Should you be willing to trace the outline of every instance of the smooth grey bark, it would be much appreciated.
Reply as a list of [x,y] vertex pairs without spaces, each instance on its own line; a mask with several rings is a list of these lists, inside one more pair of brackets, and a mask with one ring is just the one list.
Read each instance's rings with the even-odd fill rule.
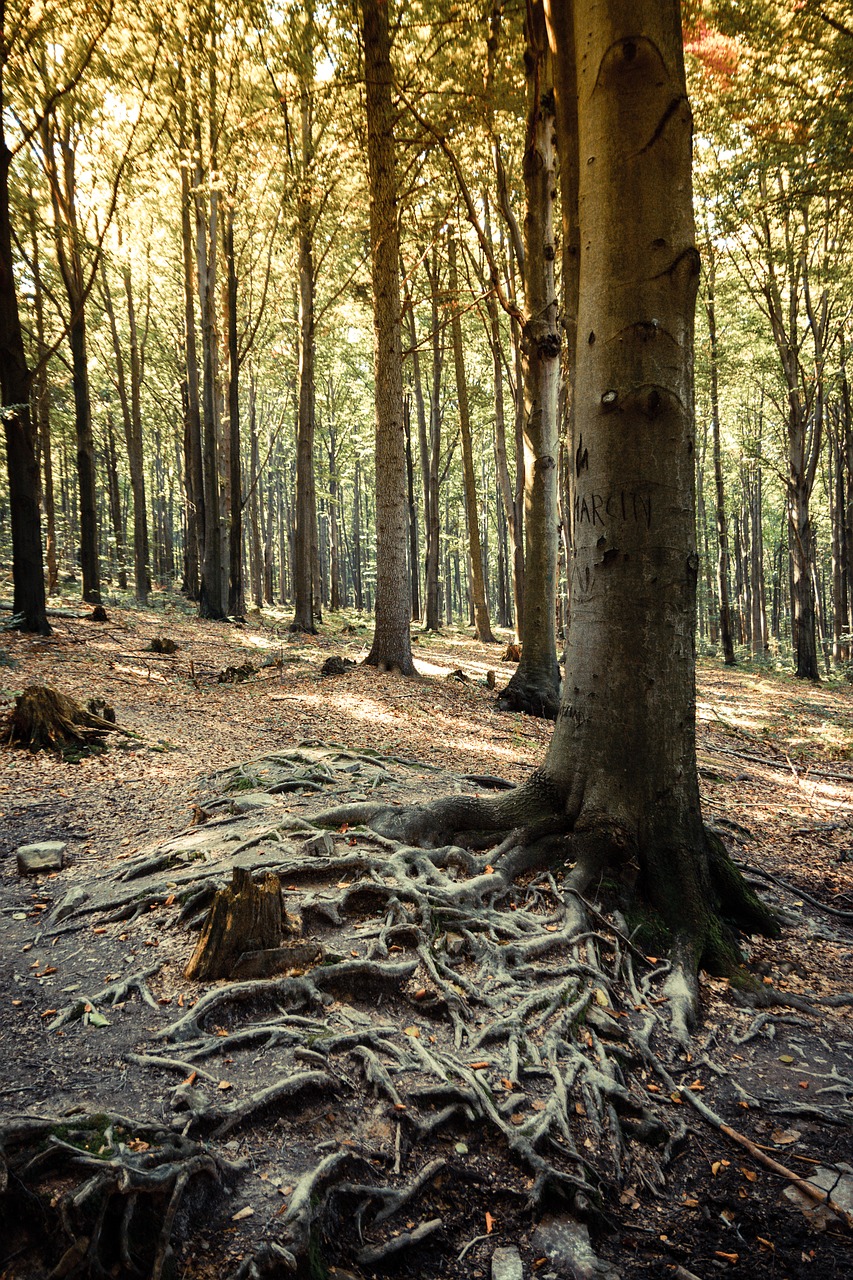
[[527,139],[523,166],[526,198],[524,226],[525,298],[522,343],[524,378],[525,569],[521,659],[512,679],[497,699],[500,707],[552,719],[556,717],[559,704],[560,678],[556,648],[556,602],[558,499],[558,406],[561,344],[554,270],[555,257],[554,208],[557,191],[556,162],[556,133],[553,64],[542,3],[536,0],[528,8],[527,37],[528,96]]
[[719,632],[725,665],[735,665],[729,585],[730,569],[729,541],[721,447],[721,429],[719,407],[719,351],[716,320],[716,295],[715,250],[709,244],[707,255],[707,285],[705,303],[710,345],[710,401],[712,436],[712,448],[715,488],[715,514],[718,544],[717,573],[717,592],[719,608]]
[[402,378],[400,260],[390,38],[387,4],[379,0],[361,0],[370,198],[370,227],[375,339],[376,606],[374,638],[365,663],[409,675],[416,674],[411,651],[411,595],[407,567],[406,524],[407,491]]
[[486,595],[479,518],[479,510],[474,469],[471,421],[459,304],[457,259],[455,233],[452,228],[448,233],[449,282],[451,313],[451,332],[462,450],[464,491],[471,573],[471,588],[475,630],[480,643],[495,643],[491,629]]

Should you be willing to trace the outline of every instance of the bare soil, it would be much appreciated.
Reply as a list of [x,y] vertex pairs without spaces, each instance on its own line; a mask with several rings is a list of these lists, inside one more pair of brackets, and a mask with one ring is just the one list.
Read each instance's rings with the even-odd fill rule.
[[[337,1155],[351,1184],[409,1188],[428,1175],[384,1222],[343,1194],[314,1227],[305,1275],[486,1277],[495,1246],[517,1246],[527,1277],[572,1274],[537,1248],[536,1223],[566,1213],[566,1197],[550,1181],[540,1196],[535,1169],[511,1137],[526,1134],[552,1103],[546,1022],[528,1036],[541,1061],[512,1068],[492,1025],[505,985],[474,944],[496,929],[494,913],[478,917],[474,934],[436,912],[430,953],[423,952],[423,922],[379,887],[383,859],[400,856],[356,834],[337,831],[333,859],[304,854],[301,822],[342,798],[429,798],[450,789],[482,793],[493,776],[520,783],[542,758],[552,726],[498,710],[485,673],[496,670],[498,690],[514,668],[463,633],[417,638],[417,682],[357,666],[337,677],[320,674],[329,655],[363,658],[370,635],[366,618],[332,618],[317,637],[291,636],[285,617],[255,616],[244,626],[198,622],[177,600],[148,611],[108,607],[108,622],[93,622],[71,601],[46,640],[7,633],[0,642],[3,703],[32,683],[51,685],[77,700],[104,699],[133,738],[111,739],[100,753],[0,751],[0,1127],[10,1168],[0,1278],[84,1275],[96,1230],[116,1276],[134,1273],[121,1257],[118,1189],[94,1227],[79,1190],[100,1166],[155,1150],[177,1133],[200,1172],[175,1201],[169,1252],[159,1259],[142,1249],[143,1272],[196,1278],[262,1273],[262,1246],[292,1238],[301,1177]],[[780,941],[746,940],[751,967],[779,1002],[760,1008],[725,981],[703,976],[703,1018],[689,1055],[669,1049],[663,1075],[633,1056],[629,1082],[675,1135],[663,1160],[636,1142],[617,1152],[592,1087],[567,1097],[576,1152],[606,1172],[589,1220],[597,1253],[624,1277],[738,1274],[823,1280],[853,1275],[850,1225],[825,1211],[809,1214],[782,1194],[788,1182],[691,1108],[688,1091],[771,1158],[806,1179],[819,1167],[834,1172],[841,1192],[853,1162],[853,689],[845,683],[806,687],[768,666],[729,671],[706,661],[698,692],[701,779],[706,817],[787,921]],[[301,966],[234,999],[234,983],[191,984],[182,976],[214,883],[226,883],[233,858],[283,870],[286,902],[327,955],[323,967]],[[544,938],[562,927],[558,873],[550,880],[527,875],[498,904]],[[647,942],[637,960],[638,1004],[613,984],[602,1003],[615,1025],[658,1018],[657,974],[666,970]],[[19,876],[16,848],[46,839],[66,842],[65,867],[46,876]],[[612,1060],[600,1017],[576,1030],[592,1061]],[[154,1214],[133,1219],[156,1242],[173,1199],[148,1188]],[[560,983],[564,953],[543,952],[540,979]],[[551,1134],[542,1144],[562,1170],[578,1168]],[[272,789],[274,808],[240,809],[247,796]],[[100,1115],[87,1151],[73,1126]],[[63,916],[56,909],[74,889],[85,895]],[[151,651],[162,636],[177,642],[173,655]],[[588,945],[607,951],[606,924]],[[262,1090],[283,1081],[281,1096],[262,1098]]]

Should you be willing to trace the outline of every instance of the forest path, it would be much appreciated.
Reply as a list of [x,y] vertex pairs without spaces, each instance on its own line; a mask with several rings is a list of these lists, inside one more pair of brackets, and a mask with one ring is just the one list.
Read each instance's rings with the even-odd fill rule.
[[[184,1148],[159,1162],[187,1277],[235,1272],[273,1242],[312,1232],[299,1201],[324,1203],[327,1185],[372,1184],[363,1241],[325,1221],[315,1225],[331,1255],[361,1275],[486,1276],[494,1246],[519,1247],[525,1275],[563,1274],[547,1204],[526,1208],[539,1176],[522,1141],[553,1129],[545,1145],[560,1176],[585,1179],[584,1158],[620,1190],[598,1225],[597,1248],[624,1275],[673,1274],[677,1264],[703,1279],[748,1263],[750,1275],[831,1276],[853,1272],[849,1233],[833,1219],[816,1224],[780,1195],[783,1182],[698,1117],[687,1092],[800,1176],[827,1169],[845,1195],[853,1100],[853,1024],[850,1007],[750,1009],[724,981],[703,980],[704,1019],[691,1060],[636,1063],[631,1088],[672,1136],[686,1120],[686,1141],[673,1148],[662,1186],[651,1149],[632,1143],[620,1152],[594,1081],[561,1101],[549,1079],[548,1036],[575,1000],[584,1004],[580,1057],[625,1053],[619,1020],[636,1036],[656,1013],[661,960],[635,957],[638,1006],[619,1004],[625,989],[578,985],[562,930],[558,880],[528,878],[512,895],[512,938],[489,901],[468,902],[468,929],[442,920],[465,877],[453,865],[436,872],[398,859],[389,890],[388,851],[352,832],[332,836],[333,849],[306,851],[305,817],[340,798],[419,797],[479,787],[465,773],[522,779],[540,757],[551,726],[498,712],[481,680],[501,655],[460,636],[430,639],[421,683],[359,670],[324,679],[319,668],[330,653],[359,654],[361,635],[297,639],[157,614],[112,610],[106,625],[68,619],[49,642],[10,636],[3,646],[17,662],[5,685],[50,682],[76,697],[103,696],[142,740],[75,763],[5,751],[0,781],[3,828],[2,1116],[107,1112],[136,1120],[126,1146],[142,1162],[179,1120]],[[812,688],[763,670],[728,672],[707,664],[699,679],[700,755],[706,814],[791,920],[780,942],[753,944],[752,966],[796,1002],[853,990],[853,884],[853,692],[846,686]],[[235,855],[255,869],[275,865],[310,939],[321,938],[335,964],[284,975],[278,988],[186,983],[181,974],[194,942],[186,923],[203,915],[213,883],[226,881]],[[218,1176],[232,1194],[215,1201],[216,1219],[190,1228],[174,1187],[192,1160],[196,1188]],[[20,878],[13,857],[18,844],[68,838],[68,866],[50,877]],[[515,1015],[501,999],[527,982],[523,1062],[495,1025]],[[238,684],[218,684],[217,672],[260,657],[290,658]],[[511,980],[498,969],[508,942],[527,957]],[[164,633],[181,646],[172,658],[149,654],[148,643]],[[15,1277],[44,1274],[22,1244]],[[298,741],[323,737],[350,749],[298,748]],[[425,935],[417,903],[427,902],[437,927]],[[559,1155],[561,1125],[581,1160]],[[54,1191],[67,1187],[68,1168],[56,1169]],[[459,667],[470,683],[444,678]]]

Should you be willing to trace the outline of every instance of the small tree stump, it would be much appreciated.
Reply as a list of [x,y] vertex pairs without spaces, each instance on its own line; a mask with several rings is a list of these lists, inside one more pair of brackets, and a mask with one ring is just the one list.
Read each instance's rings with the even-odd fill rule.
[[[10,745],[23,745],[33,750],[50,749],[59,751],[74,745],[87,745],[112,731],[133,736],[115,723],[115,713],[102,701],[93,700],[87,709],[68,696],[49,686],[30,685],[17,697],[15,707],[7,719],[3,741]],[[112,711],[112,720],[107,717],[106,710]]]
[[281,945],[283,930],[283,908],[279,877],[268,873],[261,884],[256,884],[248,868],[234,867],[231,886],[218,892],[215,897],[192,956],[184,972],[185,978],[201,981],[230,977],[243,953],[277,949]]

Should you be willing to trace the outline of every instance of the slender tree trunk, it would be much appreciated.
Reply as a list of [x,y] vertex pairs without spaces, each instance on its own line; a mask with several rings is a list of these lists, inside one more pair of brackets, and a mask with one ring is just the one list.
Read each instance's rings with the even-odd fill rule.
[[239,365],[237,303],[238,286],[234,245],[234,207],[230,202],[225,221],[225,254],[227,274],[228,321],[228,357],[229,468],[231,501],[229,539],[229,579],[228,612],[232,617],[241,617],[245,611],[245,599],[243,575],[243,507],[239,401]]
[[376,625],[367,664],[409,675],[416,674],[411,652],[411,609],[410,586],[406,568],[406,473],[403,416],[399,231],[397,217],[397,191],[389,27],[387,5],[381,0],[361,0],[365,78],[375,345],[376,447]]
[[115,433],[112,415],[109,411],[106,416],[106,467],[108,483],[108,493],[110,516],[114,537],[118,586],[120,590],[127,590],[126,551],[122,518]]
[[136,599],[143,604],[147,603],[150,587],[149,566],[149,539],[143,446],[143,431],[141,393],[143,370],[130,265],[126,263],[122,274],[127,309],[130,359],[130,415],[126,422],[128,460],[134,507],[134,579]]
[[409,564],[412,600],[412,619],[420,621],[420,606],[418,517],[415,493],[413,456],[411,434],[411,400],[407,393],[404,402],[404,418],[406,442],[406,457],[408,504]]
[[555,625],[558,534],[558,405],[560,374],[560,340],[554,272],[555,248],[553,203],[557,194],[553,66],[541,0],[533,0],[528,7],[528,116],[524,171],[526,206],[524,229],[525,267],[525,317],[522,336],[524,371],[525,540],[524,607],[521,660],[508,686],[500,693],[499,706],[554,720],[559,706],[560,674],[557,661]]
[[477,497],[467,380],[464,359],[461,321],[459,306],[455,232],[451,229],[448,234],[449,274],[449,286],[451,298],[451,329],[462,451],[464,488],[471,573],[472,602],[477,639],[482,643],[495,643],[491,629],[486,595],[479,521],[479,506]]
[[708,256],[708,280],[706,300],[706,310],[710,340],[710,387],[712,434],[712,448],[716,499],[715,510],[718,540],[717,589],[719,605],[719,631],[725,665],[735,665],[729,586],[729,543],[722,462],[718,383],[719,356],[716,323],[715,269],[714,250],[710,249]]
[[12,243],[9,203],[9,172],[12,158],[5,141],[3,122],[5,111],[2,88],[2,66],[0,62],[0,387],[9,489],[13,563],[13,625],[24,631],[46,635],[51,633],[47,620],[39,506],[39,474],[30,409],[30,376],[27,368],[13,270]]
[[50,407],[46,358],[47,345],[45,335],[44,294],[41,273],[40,252],[36,224],[34,194],[30,191],[30,240],[36,325],[37,363],[32,382],[32,411],[35,417],[34,425],[42,469],[42,496],[46,527],[45,560],[47,572],[47,592],[50,596],[58,592],[57,540],[56,531],[56,509],[54,489]]

